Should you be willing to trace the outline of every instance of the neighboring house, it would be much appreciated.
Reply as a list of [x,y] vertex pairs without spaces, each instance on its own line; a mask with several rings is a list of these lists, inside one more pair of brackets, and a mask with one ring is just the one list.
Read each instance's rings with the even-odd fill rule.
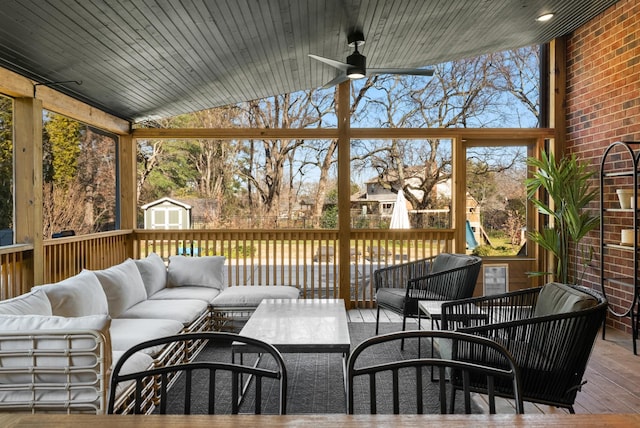
[[[360,216],[377,215],[383,218],[391,218],[396,201],[397,194],[391,190],[392,183],[385,185],[381,184],[377,177],[364,183],[366,188],[364,192],[357,194],[351,196],[351,209]],[[480,219],[480,209],[478,201],[467,191],[466,200],[466,218],[477,242],[488,242],[488,237],[481,226]],[[437,197],[450,200],[451,196],[451,182],[448,180],[437,184],[435,190]],[[421,212],[432,213],[436,213],[444,211],[448,212],[449,208],[444,209],[420,210]],[[410,214],[420,212],[419,211],[414,209],[407,200],[407,208]],[[423,191],[414,191],[413,193],[419,200],[423,195]]]
[[191,205],[166,197],[157,200],[146,204],[141,207],[144,211],[144,229],[191,229]]

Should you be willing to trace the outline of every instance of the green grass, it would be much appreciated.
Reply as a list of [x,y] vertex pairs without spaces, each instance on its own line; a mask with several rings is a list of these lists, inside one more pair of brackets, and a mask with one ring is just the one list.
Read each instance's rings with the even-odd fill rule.
[[520,245],[512,245],[509,238],[505,236],[491,236],[490,238],[492,245],[481,245],[474,249],[473,254],[481,256],[515,256],[520,249]]

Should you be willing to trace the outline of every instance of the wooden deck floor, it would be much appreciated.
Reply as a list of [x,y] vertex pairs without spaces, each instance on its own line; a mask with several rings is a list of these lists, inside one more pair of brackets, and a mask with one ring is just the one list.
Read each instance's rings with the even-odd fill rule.
[[[587,382],[578,394],[574,408],[577,413],[589,413],[593,414],[612,413],[640,413],[640,357],[633,354],[630,334],[607,328],[606,335],[606,340],[602,340],[600,335],[596,341],[584,378]],[[348,311],[349,321],[354,322],[375,322],[376,310],[369,310],[356,309]],[[566,410],[548,406],[525,403],[525,413],[549,413],[566,412]],[[401,317],[392,313],[383,311],[380,322],[402,322]]]

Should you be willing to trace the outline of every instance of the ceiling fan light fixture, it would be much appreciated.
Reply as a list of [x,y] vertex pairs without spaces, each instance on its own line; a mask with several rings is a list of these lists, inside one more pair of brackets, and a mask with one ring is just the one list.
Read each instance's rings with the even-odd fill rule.
[[541,15],[536,18],[536,21],[541,22],[546,22],[550,20],[554,17],[554,13],[546,13]]
[[355,52],[347,57],[347,64],[350,66],[347,71],[347,77],[350,79],[360,79],[366,77],[366,57],[358,52],[357,47]]
[[367,77],[366,76],[363,70],[352,67],[354,68],[350,68],[347,72],[347,77],[352,80],[361,79],[365,77]]

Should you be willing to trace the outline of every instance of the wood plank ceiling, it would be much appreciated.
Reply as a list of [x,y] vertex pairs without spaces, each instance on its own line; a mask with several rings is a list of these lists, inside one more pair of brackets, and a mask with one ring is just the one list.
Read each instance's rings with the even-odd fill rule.
[[[0,6],[0,65],[40,83],[80,81],[81,85],[66,83],[56,85],[56,89],[115,115],[133,122],[185,113],[300,90],[320,87],[335,77],[336,70],[307,56],[314,54],[342,61],[351,53],[346,36],[353,29],[361,29],[367,41],[360,51],[367,57],[367,67],[422,67],[481,54],[547,42],[570,32],[614,4],[616,0],[319,0],[315,1],[277,0],[108,0],[6,0]],[[546,11],[556,13],[551,21],[542,24],[534,19]]]

